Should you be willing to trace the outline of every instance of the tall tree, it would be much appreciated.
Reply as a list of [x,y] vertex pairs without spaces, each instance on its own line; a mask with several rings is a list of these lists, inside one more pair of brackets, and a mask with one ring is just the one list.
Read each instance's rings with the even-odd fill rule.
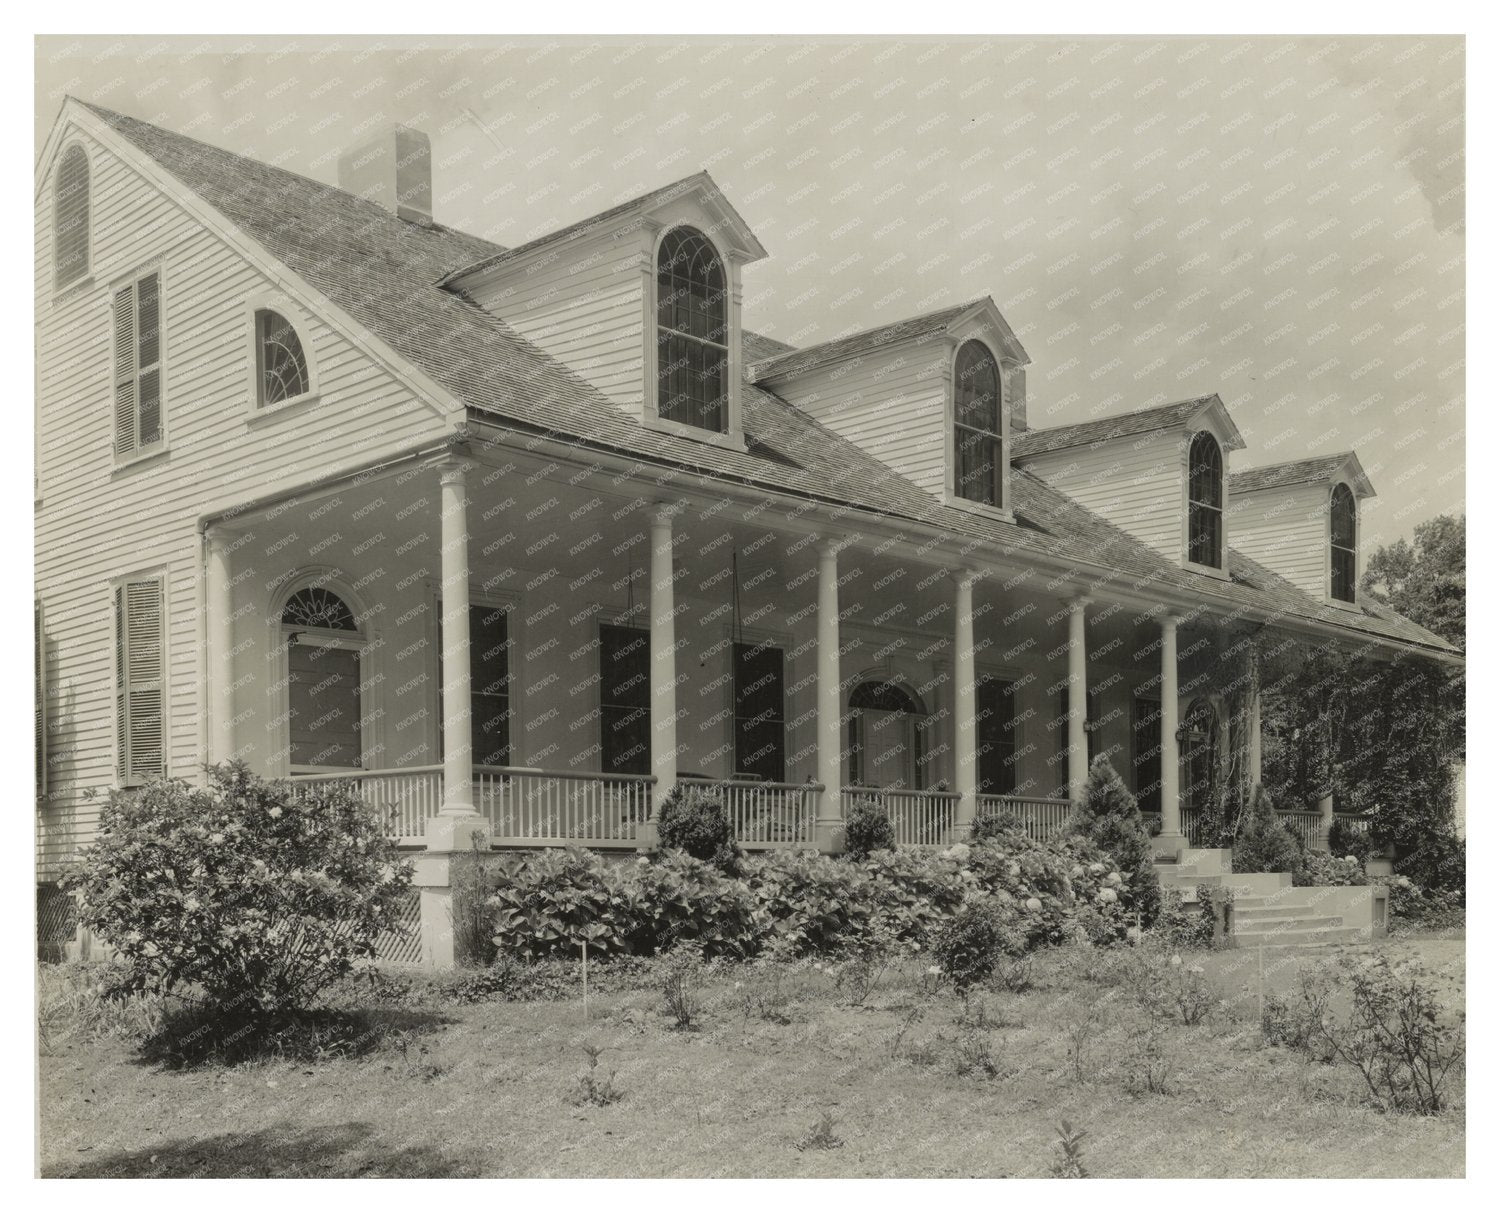
[[1466,648],[1466,515],[1440,515],[1415,527],[1413,544],[1403,539],[1376,549],[1370,556],[1360,588],[1382,604],[1435,633],[1461,649]]

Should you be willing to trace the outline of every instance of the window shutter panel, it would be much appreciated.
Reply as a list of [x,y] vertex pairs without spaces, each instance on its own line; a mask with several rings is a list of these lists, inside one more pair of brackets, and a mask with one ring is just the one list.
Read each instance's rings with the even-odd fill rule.
[[88,274],[89,238],[89,169],[87,157],[81,148],[74,146],[65,154],[56,176],[54,206],[54,267],[55,285],[60,288]]
[[128,286],[116,292],[113,298],[113,315],[115,334],[115,365],[114,380],[115,402],[115,452],[117,456],[132,453],[137,447],[136,435],[135,368],[136,349],[134,287]]
[[47,789],[47,679],[43,607],[39,601],[35,605],[34,612],[35,717],[36,770],[38,798],[44,797]]
[[126,584],[128,713],[129,731],[129,774],[132,780],[149,780],[162,774],[164,769],[163,732],[163,694],[162,583],[153,579]]
[[160,311],[159,276],[152,272],[137,283],[137,354],[138,445],[145,446],[160,440]]
[[116,727],[116,781],[125,782],[129,768],[125,658],[126,636],[123,587],[116,586],[113,593],[113,603],[115,646],[115,705]]

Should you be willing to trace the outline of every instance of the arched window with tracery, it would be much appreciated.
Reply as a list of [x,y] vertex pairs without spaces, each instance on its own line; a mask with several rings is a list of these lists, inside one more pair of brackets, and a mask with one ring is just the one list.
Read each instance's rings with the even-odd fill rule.
[[1192,440],[1189,456],[1188,497],[1188,561],[1209,568],[1220,569],[1224,568],[1224,526],[1223,515],[1224,469],[1222,452],[1217,440],[1208,431],[1200,431]]
[[303,346],[294,326],[275,310],[261,309],[255,314],[255,330],[258,402],[261,407],[275,405],[306,395],[311,389],[310,371]]
[[279,616],[287,653],[287,705],[289,755],[292,771],[343,770],[362,766],[361,650],[362,635],[356,614],[339,594],[323,586],[313,585],[296,590],[286,601]]
[[1354,495],[1347,485],[1340,483],[1332,489],[1330,505],[1330,593],[1335,600],[1351,603],[1355,602],[1356,574],[1357,510]]
[[74,143],[63,155],[55,176],[53,219],[54,278],[56,287],[61,288],[87,276],[90,268],[89,212],[90,208],[90,173],[88,157],[82,147]]
[[728,312],[725,268],[710,242],[694,228],[681,227],[670,230],[660,244],[657,263],[657,413],[663,419],[719,433],[728,430],[729,396],[728,365],[729,345]]
[[849,765],[851,782],[857,786],[902,789],[923,788],[927,782],[926,711],[920,701],[902,685],[893,681],[865,681],[856,686],[850,694],[849,739]]
[[1004,452],[1002,383],[999,366],[987,346],[978,340],[969,340],[960,347],[955,362],[954,387],[954,417],[955,439],[954,493],[961,498],[997,507],[1003,506],[1005,461]]

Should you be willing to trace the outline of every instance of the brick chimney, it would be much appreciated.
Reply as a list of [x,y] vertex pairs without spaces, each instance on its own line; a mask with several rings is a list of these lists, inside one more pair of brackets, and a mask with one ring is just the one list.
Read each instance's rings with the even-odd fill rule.
[[432,225],[431,155],[429,139],[425,132],[395,124],[338,158],[339,184],[343,189],[381,205],[404,220],[425,226]]

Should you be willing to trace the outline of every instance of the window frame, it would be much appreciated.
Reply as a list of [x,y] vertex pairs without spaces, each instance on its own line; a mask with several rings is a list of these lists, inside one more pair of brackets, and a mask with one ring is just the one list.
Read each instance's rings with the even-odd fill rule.
[[[787,648],[781,640],[769,638],[762,640],[743,637],[739,640],[729,639],[730,677],[731,778],[735,780],[748,779],[771,783],[787,783]],[[740,675],[740,653],[742,649],[754,652],[773,651],[780,657],[780,700],[779,713],[773,719],[781,728],[778,743],[780,771],[773,779],[767,779],[759,773],[747,771],[742,767],[740,749],[741,721],[754,721],[757,717],[741,714]]]
[[165,777],[170,769],[171,735],[169,675],[171,668],[168,580],[167,570],[157,568],[118,576],[109,580],[109,612],[111,647],[112,769],[118,787],[127,788],[143,787],[153,776],[138,777],[128,762],[132,729],[129,698],[136,689],[130,676],[128,586],[154,584],[157,588],[159,673],[155,680],[160,698],[160,740],[161,758],[156,777]]
[[[520,651],[517,638],[520,615],[517,602],[511,598],[471,592],[469,601],[471,649],[473,633],[473,611],[500,612],[506,616],[506,693],[506,750],[509,761],[500,766],[516,767],[518,722],[517,696],[514,689],[518,681],[517,656]],[[435,672],[433,702],[435,725],[435,750],[438,763],[443,761],[445,741],[445,724],[443,703],[442,601],[440,587],[433,585],[431,590],[429,607],[432,613],[431,632],[435,658],[434,665]],[[471,720],[473,716],[472,705],[475,695],[471,650],[470,678]],[[477,749],[472,749],[473,742],[471,729],[471,757],[476,767],[493,765],[480,762]]]
[[[159,457],[169,449],[167,374],[168,370],[166,310],[169,296],[165,262],[156,261],[113,279],[109,287],[110,354],[108,375],[111,425],[109,432],[113,468],[117,472]],[[131,375],[135,394],[133,414],[134,447],[122,453],[118,445],[118,389],[124,381],[120,373],[120,328],[116,316],[117,297],[127,288],[132,292],[132,342],[134,346]],[[157,360],[144,370],[139,364],[139,285],[153,275],[157,281]],[[158,438],[149,444],[140,444],[140,379],[154,367],[157,374]]]
[[[657,228],[652,221],[642,225],[648,237],[641,246],[642,298],[642,423],[648,428],[740,451],[747,449],[742,427],[741,404],[743,365],[740,325],[740,260],[730,252],[712,230],[703,226],[696,215],[666,222]],[[671,233],[689,228],[708,243],[723,270],[725,280],[726,376],[725,430],[719,432],[688,424],[661,415],[659,404],[658,351],[659,263],[662,246]]]
[[[93,188],[95,177],[93,159],[88,146],[80,139],[72,139],[62,147],[56,159],[52,177],[53,200],[51,222],[53,268],[52,281],[52,297],[57,299],[93,284],[96,264],[93,221],[95,194]],[[57,278],[59,207],[59,180],[64,162],[75,150],[82,154],[87,174],[87,186],[83,225],[84,229],[85,263],[83,274],[62,283]]]
[[[1142,814],[1160,816],[1162,801],[1162,764],[1164,752],[1161,728],[1163,717],[1163,704],[1159,696],[1138,692],[1134,692],[1131,699],[1131,788]],[[1141,805],[1143,764],[1155,765],[1156,785],[1154,792],[1154,806]],[[1143,753],[1142,733],[1146,731],[1146,721],[1150,713],[1142,710],[1149,706],[1154,707],[1154,728],[1156,739],[1156,748],[1154,756]]]
[[[1228,473],[1223,440],[1209,428],[1200,428],[1190,432],[1185,448],[1185,462],[1183,466],[1183,559],[1185,567],[1228,580],[1227,559],[1228,545],[1227,522],[1228,491],[1227,482]],[[1194,448],[1204,438],[1213,443],[1218,459],[1217,493],[1218,505],[1194,498]],[[1217,525],[1217,563],[1207,563],[1194,559],[1194,520],[1198,510],[1212,511]]]
[[[1330,486],[1328,498],[1328,517],[1326,553],[1325,599],[1329,604],[1344,609],[1358,609],[1358,560],[1360,520],[1359,515],[1359,498],[1347,481],[1339,480]],[[1337,543],[1335,536],[1335,505],[1341,489],[1348,496],[1352,534],[1352,546],[1346,547]],[[1349,597],[1343,598],[1336,593],[1337,554],[1347,553],[1350,567],[1349,576]]]
[[[284,297],[262,293],[247,300],[243,309],[247,358],[245,415],[251,425],[292,412],[304,410],[316,404],[322,396],[317,362],[311,342],[313,327],[310,317],[300,308]],[[308,391],[273,404],[262,404],[262,385],[259,316],[266,312],[276,313],[292,328],[301,347],[308,378]]]
[[[1011,513],[1010,464],[1011,443],[1008,380],[1005,363],[992,345],[978,335],[959,339],[953,345],[948,366],[948,385],[946,395],[946,488],[949,502],[960,507],[994,515],[1009,517]],[[1000,427],[998,431],[983,430],[959,421],[959,360],[970,345],[978,347],[986,353],[994,369],[996,381],[996,407]],[[996,475],[998,500],[992,503],[967,497],[959,491],[959,470],[958,443],[960,432],[984,435],[997,444]]]
[[[975,695],[976,721],[976,785],[979,795],[1014,797],[1021,794],[1020,763],[1023,752],[1023,726],[1024,714],[1020,709],[1022,681],[1013,675],[1002,673],[981,672],[976,680]],[[986,686],[992,684],[1005,688],[1003,694],[1009,697],[1010,717],[1001,727],[1001,736],[1009,736],[1009,788],[998,791],[986,791],[984,720],[979,718],[984,709],[982,697]],[[1002,769],[1007,765],[1002,761]]]
[[[599,710],[598,734],[599,772],[621,777],[638,778],[652,774],[651,733],[650,628],[632,622],[626,618],[600,618],[595,621],[597,694]],[[645,642],[645,677],[642,683],[644,705],[619,703],[606,698],[604,629],[636,632]],[[606,760],[608,755],[605,730],[610,711],[622,709],[645,712],[645,735],[647,740],[640,770],[611,770]]]

